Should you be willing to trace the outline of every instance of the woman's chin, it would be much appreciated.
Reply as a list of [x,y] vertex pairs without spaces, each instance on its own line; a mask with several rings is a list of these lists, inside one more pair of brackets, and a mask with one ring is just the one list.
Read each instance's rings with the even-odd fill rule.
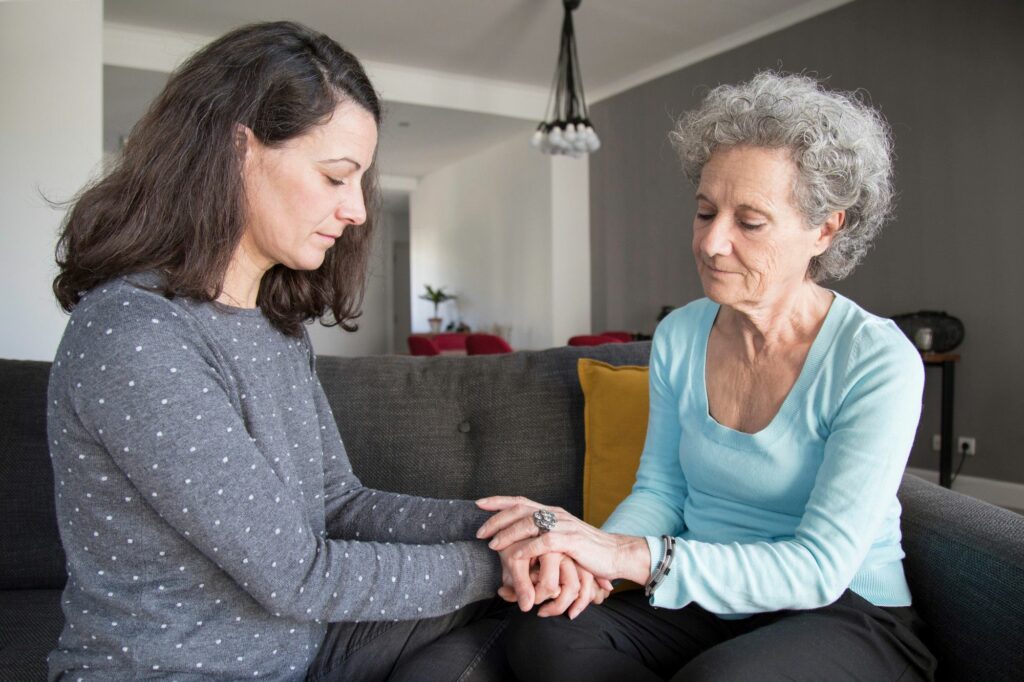
[[701,276],[701,281],[704,294],[707,298],[720,305],[727,305],[738,297],[734,287],[728,286],[719,281]]

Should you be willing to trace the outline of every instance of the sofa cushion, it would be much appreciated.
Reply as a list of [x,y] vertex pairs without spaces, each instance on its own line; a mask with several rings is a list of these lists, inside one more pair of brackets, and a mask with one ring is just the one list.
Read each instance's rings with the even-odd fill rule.
[[56,645],[64,623],[63,614],[60,607],[61,590],[26,590],[0,591],[0,680],[45,680],[47,676],[46,657]]
[[521,494],[546,504],[562,506],[576,514],[581,514],[584,446],[582,397],[575,365],[579,357],[591,357],[613,364],[648,364],[649,342],[582,348],[568,348],[460,358],[383,356],[371,358],[320,357],[316,365],[356,473],[367,486],[418,495],[469,499],[492,494]]
[[46,423],[46,392],[50,363],[25,361],[4,361],[0,366],[0,385],[9,388],[0,392],[0,589],[61,588],[66,581],[65,559],[56,524],[52,467],[47,446]]
[[1024,565],[1024,516],[994,506],[907,475],[903,481],[899,495],[904,508],[902,516],[903,544],[906,555],[904,565],[916,609],[929,626],[929,646],[939,661],[939,678],[949,680],[1017,680],[1024,669]]
[[583,485],[583,520],[599,528],[632,490],[645,440],[649,409],[648,368],[628,365],[615,367],[597,360],[584,358],[577,363],[580,383],[585,399],[584,419],[586,446]]

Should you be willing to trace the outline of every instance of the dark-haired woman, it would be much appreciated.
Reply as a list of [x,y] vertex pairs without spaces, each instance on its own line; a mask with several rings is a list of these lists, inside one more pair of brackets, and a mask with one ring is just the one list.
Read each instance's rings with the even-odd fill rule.
[[372,226],[373,168],[381,106],[358,61],[326,36],[287,22],[241,28],[210,44],[181,67],[133,132],[116,169],[81,194],[66,219],[58,250],[57,299],[72,313],[50,376],[48,425],[57,489],[57,511],[70,574],[62,601],[67,624],[49,660],[51,679],[400,679],[465,679],[503,624],[501,609],[491,600],[502,579],[498,557],[473,536],[484,517],[470,502],[417,498],[365,489],[353,473],[316,372],[305,322],[330,313],[343,328],[353,330],[363,290]]

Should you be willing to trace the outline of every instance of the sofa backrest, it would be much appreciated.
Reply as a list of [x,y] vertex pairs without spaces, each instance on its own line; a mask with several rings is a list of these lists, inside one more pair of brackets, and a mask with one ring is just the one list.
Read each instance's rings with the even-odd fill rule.
[[904,510],[901,519],[905,557],[904,566],[917,612],[929,626],[928,644],[939,661],[939,680],[1020,680],[1024,675],[1024,516],[940,487],[907,474],[898,493]]
[[[649,342],[485,356],[420,358],[389,356],[362,358],[319,357],[318,371],[356,472],[367,486],[427,496],[473,498],[489,494],[518,494],[580,513],[584,449],[583,402],[576,371],[576,359],[589,356],[615,365],[648,363]],[[930,645],[940,660],[940,679],[1012,679],[1014,671],[1024,670],[1024,523],[1024,517],[906,475],[900,490],[906,571],[918,611],[931,628]],[[46,389],[49,363],[0,360],[0,517],[0,589],[59,588],[67,580],[53,505],[54,486],[45,430]]]
[[46,436],[46,393],[50,364],[45,362],[0,360],[0,426],[0,589],[41,589],[62,587],[66,581],[65,560],[57,529],[54,496],[53,475]]
[[320,357],[316,369],[327,394],[354,469],[365,485],[416,495],[470,499],[490,494],[518,494],[580,514],[582,507],[582,480],[584,449],[583,402],[576,367],[578,357],[592,357],[614,364],[647,365],[650,351],[649,342],[583,348],[565,348],[487,356],[459,357],[433,357],[381,356],[369,358]]

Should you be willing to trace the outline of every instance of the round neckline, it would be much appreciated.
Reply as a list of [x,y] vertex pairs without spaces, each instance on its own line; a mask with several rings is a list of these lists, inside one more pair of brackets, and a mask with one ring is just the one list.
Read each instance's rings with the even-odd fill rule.
[[845,299],[838,293],[830,290],[833,298],[825,317],[812,343],[796,380],[777,411],[768,424],[755,433],[744,432],[721,424],[711,415],[706,383],[707,353],[710,334],[721,308],[720,304],[710,301],[698,338],[700,345],[698,352],[699,363],[698,372],[700,390],[698,392],[705,423],[705,432],[712,436],[717,436],[716,440],[727,445],[754,440],[768,443],[774,441],[786,432],[786,428],[796,411],[797,396],[804,394],[817,376],[818,370],[834,339],[842,314],[838,308],[844,307]]

